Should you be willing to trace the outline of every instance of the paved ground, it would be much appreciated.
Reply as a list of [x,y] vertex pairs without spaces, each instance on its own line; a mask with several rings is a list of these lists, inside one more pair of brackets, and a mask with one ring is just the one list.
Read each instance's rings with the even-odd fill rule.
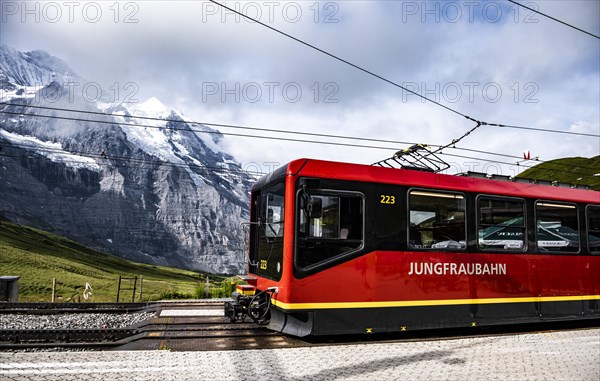
[[223,317],[224,314],[223,309],[178,309],[163,309],[158,316],[163,317],[189,317],[212,316],[216,316]]
[[600,381],[600,328],[567,331],[430,341],[362,344],[267,350],[192,352],[145,351],[141,352],[0,353],[0,380],[71,380],[75,381],[96,380],[108,381],[117,380],[179,380],[217,381],[222,380],[288,380],[295,381],[324,380],[578,380]]

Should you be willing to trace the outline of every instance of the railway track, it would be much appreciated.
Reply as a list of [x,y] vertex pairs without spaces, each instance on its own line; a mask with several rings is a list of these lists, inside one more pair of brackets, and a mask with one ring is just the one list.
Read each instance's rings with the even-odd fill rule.
[[383,334],[330,336],[310,338],[298,338],[285,335],[257,325],[253,322],[233,323],[222,317],[213,316],[200,318],[155,318],[143,327],[144,332],[128,343],[115,348],[119,350],[150,350],[163,349],[177,351],[200,351],[284,348],[315,346],[344,345],[408,342],[439,341],[462,339],[469,336],[474,338],[519,335],[530,333],[534,335],[540,332],[597,328],[600,324],[599,320],[591,321],[559,322],[474,328],[427,330]]
[[[111,321],[120,320],[119,315],[127,315],[140,312],[156,312],[156,306],[151,303],[0,303],[0,314],[15,320],[24,319],[25,323],[15,325],[26,327],[0,329],[0,350],[14,350],[51,348],[84,349],[94,348],[105,349],[116,346],[120,341],[140,333],[136,328],[116,328],[94,321],[93,316],[111,316]],[[68,316],[68,322],[55,323]],[[70,323],[78,320],[83,321],[78,324]],[[78,325],[90,325],[82,328]],[[40,324],[39,318],[44,318]],[[39,325],[44,327],[32,328]]]
[[[258,326],[248,318],[246,322],[238,323],[231,323],[223,314],[224,302],[207,302],[202,303],[172,303],[161,305],[158,310],[156,317],[137,326],[142,332],[128,342],[115,348],[119,350],[154,350],[159,349],[180,351],[199,350],[228,350],[266,348],[276,348],[297,346],[309,343],[269,330],[263,326]],[[196,316],[188,316],[187,311],[191,314]],[[182,316],[171,316],[180,314]]]
[[[458,338],[521,334],[529,332],[534,333],[542,331],[572,329],[583,329],[599,326],[599,320],[592,321],[534,324],[465,329],[450,329],[404,332],[393,334],[356,335],[303,339],[290,337],[257,325],[250,320],[240,323],[232,323],[222,315],[223,302],[172,302],[111,307],[105,304],[84,308],[74,308],[69,305],[67,309],[45,308],[28,312],[35,314],[53,311],[59,313],[90,313],[100,311],[112,311],[112,313],[128,313],[132,311],[155,311],[155,317],[135,325],[117,329],[50,329],[0,330],[0,350],[16,350],[57,348],[67,350],[87,349],[108,350],[151,350],[202,351],[252,349],[283,348],[311,346],[356,344],[360,342],[369,343],[386,343],[395,342],[452,340]],[[11,309],[1,306],[0,314],[17,310],[23,313],[27,310],[21,306]]]
[[37,314],[49,314],[72,313],[74,312],[83,313],[87,312],[92,313],[126,313],[140,311],[148,309],[157,304],[146,302],[128,303],[40,303],[35,303],[31,302],[19,303],[12,303],[2,302],[0,305],[0,313],[14,313]]
[[[139,324],[121,329],[0,329],[0,350],[29,350],[55,348],[70,350],[80,349],[125,350],[210,350],[267,348],[297,346],[303,342],[256,325],[250,321],[242,323],[232,323],[222,315],[223,301],[215,302],[192,302],[128,303],[124,304],[102,303],[83,305],[62,305],[19,303],[0,305],[0,313],[12,313],[38,315],[77,313],[85,314],[98,313],[122,314],[138,311],[156,311],[156,317]],[[174,311],[183,316],[169,316]]]

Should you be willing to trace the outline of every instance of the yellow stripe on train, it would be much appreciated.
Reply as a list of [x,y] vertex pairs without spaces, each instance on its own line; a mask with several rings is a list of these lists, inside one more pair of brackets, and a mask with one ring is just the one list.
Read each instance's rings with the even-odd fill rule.
[[287,303],[272,299],[271,303],[279,308],[287,310],[336,309],[371,308],[404,307],[434,306],[455,305],[490,304],[516,303],[539,302],[587,301],[585,300],[600,300],[600,295],[579,295],[575,296],[549,296],[529,297],[507,298],[489,298],[467,299],[429,300],[401,301],[363,302],[342,302],[320,303]]

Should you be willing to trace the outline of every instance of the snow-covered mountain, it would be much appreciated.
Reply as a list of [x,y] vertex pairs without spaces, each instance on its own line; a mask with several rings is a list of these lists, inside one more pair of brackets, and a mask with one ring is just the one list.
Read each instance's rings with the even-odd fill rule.
[[72,72],[64,62],[44,51],[38,50],[30,52],[20,52],[3,44],[0,48],[0,83],[3,83],[3,79],[9,79],[14,85],[30,87],[39,87],[54,81],[62,83],[73,81],[81,82],[81,78]]
[[[243,257],[243,234],[239,223],[248,219],[249,188],[254,179],[243,171],[239,163],[220,146],[222,135],[214,129],[188,121],[181,113],[166,106],[154,97],[142,103],[121,104],[90,101],[72,91],[71,81],[86,83],[62,61],[42,51],[23,53],[5,46],[0,46],[0,103],[0,179],[0,213],[9,220],[59,233],[100,250],[132,260],[221,273],[240,273],[245,265]],[[83,111],[76,113],[64,110]]]

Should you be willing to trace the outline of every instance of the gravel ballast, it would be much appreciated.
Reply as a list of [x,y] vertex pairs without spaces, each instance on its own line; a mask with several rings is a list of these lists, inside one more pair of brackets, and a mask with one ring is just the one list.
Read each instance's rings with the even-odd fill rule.
[[12,329],[16,330],[23,329],[103,329],[126,328],[152,318],[156,315],[152,312],[138,312],[136,313],[113,313],[109,314],[105,313],[67,313],[46,315],[34,314],[0,314],[0,329]]

